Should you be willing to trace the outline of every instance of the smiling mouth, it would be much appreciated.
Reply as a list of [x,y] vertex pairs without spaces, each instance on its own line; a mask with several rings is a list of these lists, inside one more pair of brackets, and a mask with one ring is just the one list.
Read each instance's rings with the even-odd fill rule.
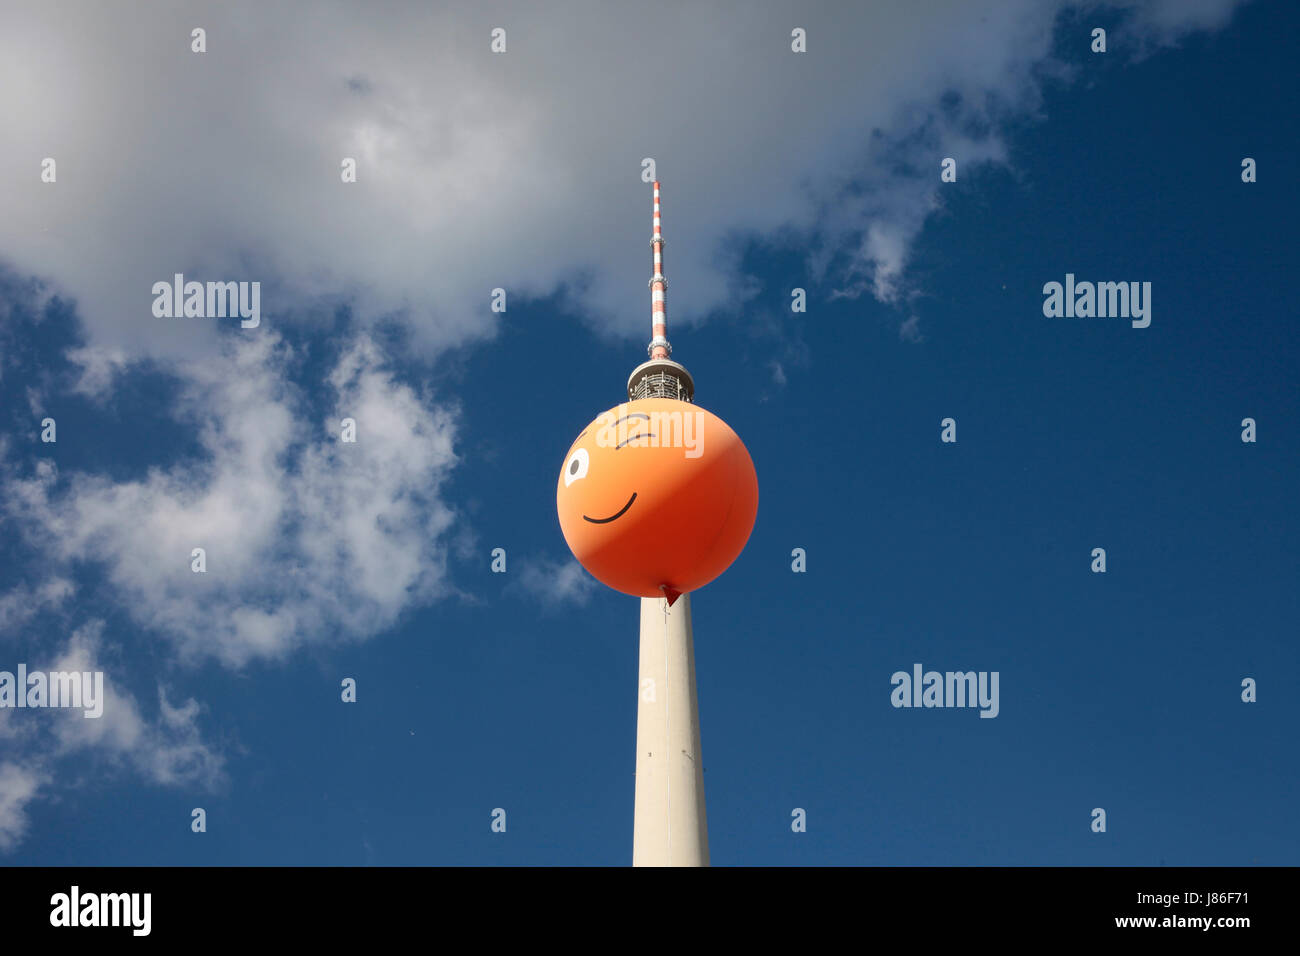
[[599,524],[612,522],[626,513],[636,499],[637,495],[634,491],[626,504],[615,514],[606,518],[593,518],[583,515],[583,519],[589,522]]

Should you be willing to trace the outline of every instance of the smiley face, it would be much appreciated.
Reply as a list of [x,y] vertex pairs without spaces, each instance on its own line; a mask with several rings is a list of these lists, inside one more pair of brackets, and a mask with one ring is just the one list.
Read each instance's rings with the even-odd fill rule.
[[735,560],[749,537],[757,511],[757,480],[752,460],[736,433],[717,416],[691,403],[654,397],[625,403],[603,413],[580,434],[564,458],[557,486],[557,509],[562,531],[573,554],[594,577],[618,591],[645,597],[695,590],[717,577]]

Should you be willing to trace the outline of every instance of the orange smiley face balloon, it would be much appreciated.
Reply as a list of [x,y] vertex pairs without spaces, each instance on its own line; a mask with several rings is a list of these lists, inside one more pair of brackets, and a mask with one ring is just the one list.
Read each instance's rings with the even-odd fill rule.
[[602,414],[583,431],[568,452],[557,484],[557,508],[563,535],[575,557],[597,580],[621,592],[646,598],[697,590],[721,574],[743,550],[756,518],[758,495],[756,472],[743,442],[723,420],[694,404],[666,398],[649,398],[624,403]]

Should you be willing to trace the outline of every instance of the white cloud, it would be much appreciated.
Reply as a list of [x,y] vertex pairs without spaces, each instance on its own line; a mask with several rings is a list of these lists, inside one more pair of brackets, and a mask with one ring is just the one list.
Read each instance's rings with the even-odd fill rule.
[[0,762],[0,852],[7,852],[17,845],[24,837],[28,828],[27,806],[36,796],[38,791],[48,782],[48,778],[39,771],[21,766],[11,761]]
[[[384,370],[379,350],[365,337],[343,355],[329,379],[336,400],[328,417],[306,419],[301,395],[283,377],[293,355],[274,336],[236,337],[216,357],[177,366],[183,383],[176,414],[194,424],[206,457],[152,470],[143,479],[120,481],[99,474],[59,474],[48,460],[38,461],[32,477],[5,480],[8,516],[27,532],[28,540],[63,574],[80,561],[103,563],[115,594],[135,621],[169,639],[184,660],[211,657],[236,667],[256,658],[282,658],[300,644],[369,637],[391,626],[403,610],[446,594],[444,533],[453,525],[453,513],[439,497],[440,486],[454,464],[452,412],[426,402]],[[356,420],[357,443],[340,443],[340,421],[347,416]],[[192,548],[205,548],[207,571],[190,570]]]
[[75,585],[70,579],[56,575],[43,581],[35,587],[20,585],[0,595],[0,633],[13,632],[25,625],[37,614],[45,608],[62,606],[75,592]]
[[113,667],[106,667],[100,659],[102,624],[94,621],[73,633],[60,657],[42,669],[51,672],[105,672],[103,711],[100,717],[87,719],[79,709],[52,712],[52,730],[60,757],[82,749],[91,749],[110,758],[126,758],[147,780],[162,785],[191,784],[210,787],[222,778],[224,758],[203,741],[196,721],[202,708],[193,698],[178,707],[172,707],[162,686],[158,686],[159,714],[155,722],[146,721],[135,698],[117,684]]
[[[958,157],[962,175],[980,161],[1005,161],[995,120],[1039,109],[1038,76],[1051,71],[1052,28],[1066,0],[931,1],[863,4],[685,4],[656,6],[568,4],[169,4],[142,17],[99,3],[8,4],[0,14],[0,85],[10,93],[0,143],[0,253],[25,272],[47,275],[76,297],[94,344],[168,356],[215,348],[212,320],[159,320],[150,315],[151,284],[181,271],[193,278],[260,280],[270,328],[310,302],[352,300],[364,319],[399,310],[426,351],[493,335],[489,290],[547,294],[568,278],[574,301],[604,333],[648,334],[649,194],[639,179],[641,158],[654,156],[663,185],[672,321],[694,320],[717,306],[739,307],[751,287],[723,242],[730,236],[774,234],[781,225],[822,237],[821,267],[848,251],[844,286],[894,301],[903,289],[909,247],[936,202],[939,157]],[[1113,43],[1111,57],[1225,23],[1237,0],[1119,0],[1132,11],[1129,46]],[[58,184],[40,183],[37,163],[46,155],[58,160]],[[359,183],[340,183],[342,157],[359,160]],[[808,29],[808,53],[790,52],[791,26]],[[489,29],[508,30],[508,53],[489,52]],[[209,52],[190,53],[190,29],[204,24]],[[102,364],[88,366],[87,389],[95,382]]]
[[1130,0],[1120,6],[1131,7],[1132,17],[1118,32],[1121,37],[1130,38],[1149,47],[1165,47],[1174,45],[1192,31],[1220,29],[1227,24],[1238,4],[1215,0]]
[[70,349],[65,352],[65,358],[79,369],[76,380],[72,384],[72,392],[95,399],[102,398],[110,392],[118,374],[128,366],[128,358],[123,349],[113,346],[94,345]]
[[597,586],[595,579],[574,559],[553,560],[545,557],[528,560],[522,563],[519,584],[525,592],[539,601],[544,607],[553,608],[566,604],[584,605],[589,601]]
[[84,770],[89,755],[130,769],[152,784],[210,790],[225,782],[225,756],[203,739],[198,720],[203,708],[194,698],[172,707],[163,685],[158,685],[159,704],[156,717],[147,719],[135,697],[124,686],[125,671],[114,655],[105,660],[101,621],[92,621],[75,630],[64,646],[50,659],[27,661],[30,669],[45,672],[100,672],[104,673],[102,713],[97,719],[84,717],[84,708],[33,710],[0,709],[0,736],[11,759],[0,764],[0,853],[14,849],[27,834],[27,807],[64,775],[58,770],[72,760]]

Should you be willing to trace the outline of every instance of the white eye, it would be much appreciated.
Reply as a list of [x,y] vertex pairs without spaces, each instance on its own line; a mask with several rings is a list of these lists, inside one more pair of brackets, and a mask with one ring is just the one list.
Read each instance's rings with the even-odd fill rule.
[[570,458],[565,467],[564,475],[565,487],[569,486],[573,482],[586,476],[589,468],[589,455],[587,449],[578,449]]

